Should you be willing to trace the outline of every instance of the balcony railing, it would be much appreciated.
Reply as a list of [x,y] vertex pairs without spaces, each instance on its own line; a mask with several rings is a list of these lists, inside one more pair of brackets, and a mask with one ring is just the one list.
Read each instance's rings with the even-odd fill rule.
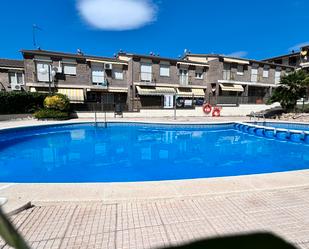
[[240,104],[266,104],[269,98],[268,97],[256,96],[212,96],[210,97],[209,98],[209,103],[213,105],[233,105],[237,106]]

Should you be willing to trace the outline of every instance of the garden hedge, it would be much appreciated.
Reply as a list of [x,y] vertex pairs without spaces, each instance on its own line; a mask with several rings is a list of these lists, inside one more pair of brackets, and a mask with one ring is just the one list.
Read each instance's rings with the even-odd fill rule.
[[44,100],[48,94],[47,93],[27,92],[17,91],[14,91],[10,92],[0,92],[0,114],[23,114],[32,113],[38,110],[39,109],[43,108],[43,104]]

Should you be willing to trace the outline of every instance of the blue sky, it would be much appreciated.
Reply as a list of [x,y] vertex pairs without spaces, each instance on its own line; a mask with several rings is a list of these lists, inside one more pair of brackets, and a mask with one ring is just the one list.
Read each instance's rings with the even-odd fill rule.
[[81,48],[85,53],[106,56],[112,56],[121,49],[128,52],[143,53],[147,54],[151,52],[158,53],[162,56],[177,57],[182,54],[185,48],[194,53],[209,53],[234,54],[250,58],[258,59],[288,53],[291,48],[303,43],[309,43],[309,12],[309,0],[261,0],[257,1],[237,0],[232,1],[228,0],[137,0],[46,0],[42,1],[32,0],[11,0],[1,2],[1,8],[0,23],[1,27],[0,58],[22,58],[18,50],[25,49],[33,49],[32,34],[32,25],[36,24],[43,29],[37,32],[37,41],[42,49],[69,52],[76,52],[76,48]]

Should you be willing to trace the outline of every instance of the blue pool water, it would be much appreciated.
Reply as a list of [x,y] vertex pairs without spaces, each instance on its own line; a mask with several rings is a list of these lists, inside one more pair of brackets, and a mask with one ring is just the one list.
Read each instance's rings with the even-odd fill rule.
[[309,144],[269,139],[245,133],[235,129],[233,124],[217,125],[192,125],[182,126],[131,124],[119,124],[108,124],[108,128],[96,127],[92,124],[81,124],[22,129],[16,129],[0,132],[0,182],[119,182],[165,180],[215,177],[265,173],[305,169],[309,169]]

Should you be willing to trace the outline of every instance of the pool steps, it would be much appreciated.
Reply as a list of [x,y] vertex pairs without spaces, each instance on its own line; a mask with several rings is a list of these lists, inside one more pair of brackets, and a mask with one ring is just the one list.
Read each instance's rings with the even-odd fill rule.
[[234,124],[234,128],[243,132],[258,136],[263,137],[285,141],[289,141],[309,144],[309,132],[307,131],[295,130],[290,129],[278,128],[271,127],[252,124],[248,123],[239,122]]

